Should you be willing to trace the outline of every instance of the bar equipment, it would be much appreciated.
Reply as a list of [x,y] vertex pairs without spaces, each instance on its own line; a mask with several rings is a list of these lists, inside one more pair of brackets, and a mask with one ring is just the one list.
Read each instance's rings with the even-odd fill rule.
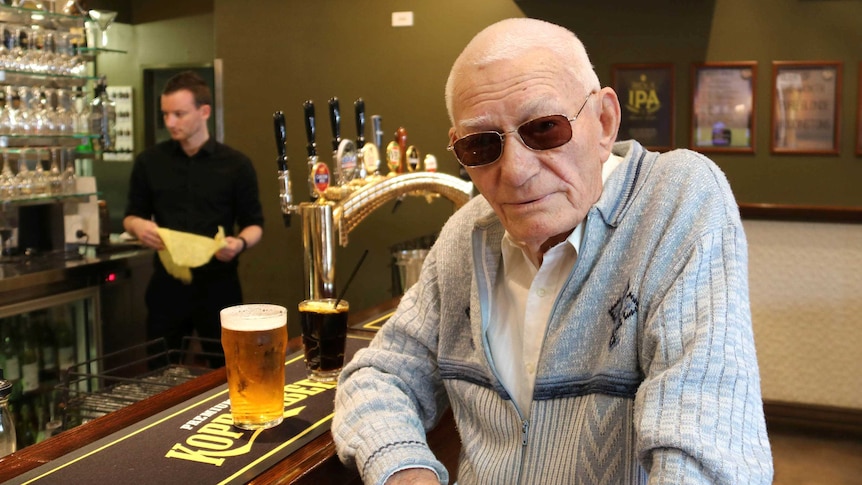
[[274,115],[274,126],[277,150],[278,154],[277,159],[279,191],[279,198],[285,227],[290,227],[291,215],[295,210],[293,207],[293,200],[288,165],[288,158],[286,154],[286,130],[284,113],[278,110]]
[[381,140],[382,132],[380,128],[381,122],[381,117],[377,115],[372,116],[373,143],[365,143],[361,150],[367,176],[372,177],[376,177],[380,176],[380,169],[381,163],[379,151]]
[[329,100],[329,108],[331,125],[333,136],[333,165],[336,176],[337,185],[342,186],[349,183],[355,178],[357,170],[357,152],[355,144],[352,140],[340,138],[340,110],[338,98],[334,97]]
[[313,101],[307,99],[303,104],[305,127],[308,144],[307,149],[308,156],[307,158],[309,178],[308,176],[309,193],[313,202],[317,198],[317,194],[314,188],[314,182],[313,178],[314,168],[319,160],[316,152],[315,133],[315,110]]
[[[360,182],[344,184],[330,187],[326,165],[316,161],[310,168],[313,190],[319,195],[315,201],[301,203],[294,207],[282,207],[283,213],[299,213],[301,220],[304,259],[305,299],[333,298],[337,295],[335,285],[335,254],[336,242],[342,246],[347,246],[349,233],[374,211],[388,202],[408,195],[425,197],[429,202],[436,196],[442,196],[453,202],[456,209],[467,203],[472,196],[473,184],[457,177],[442,173],[418,170],[408,173],[395,173],[394,169],[385,177],[378,176],[375,170],[367,169],[367,177]],[[334,97],[330,102],[330,112],[334,137],[333,142],[335,160],[341,143],[338,124],[339,118],[337,102]],[[309,101],[304,104],[306,118],[306,129],[309,136],[309,164],[313,159],[313,128],[309,129]],[[372,119],[375,141],[379,145],[382,141],[381,118],[375,115]],[[406,143],[406,130],[401,129],[404,136],[402,143]],[[394,147],[400,152],[398,142],[393,142]],[[365,143],[363,149],[372,145]]]
[[357,131],[356,147],[357,151],[357,164],[359,180],[363,180],[368,174],[368,172],[364,162],[364,153],[365,139],[364,135],[365,127],[365,105],[362,98],[358,98],[354,103],[356,127]]

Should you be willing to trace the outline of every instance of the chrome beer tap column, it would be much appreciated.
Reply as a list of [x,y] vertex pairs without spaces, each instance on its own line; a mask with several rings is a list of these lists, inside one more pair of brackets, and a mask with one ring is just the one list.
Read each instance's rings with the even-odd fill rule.
[[[347,246],[349,233],[374,211],[389,202],[403,196],[423,196],[430,202],[436,194],[452,201],[456,210],[469,201],[473,192],[473,183],[444,173],[423,171],[416,165],[414,172],[380,176],[379,171],[380,164],[376,149],[369,153],[365,148],[382,142],[379,116],[372,116],[375,143],[366,143],[360,128],[359,134],[367,175],[363,180],[350,183],[354,176],[351,172],[358,172],[356,144],[351,140],[340,140],[340,116],[336,97],[329,104],[333,131],[334,163],[340,173],[342,184],[330,186],[329,172],[323,163],[316,163],[311,175],[312,192],[318,195],[316,200],[300,203],[296,210],[302,220],[303,261],[306,299],[336,298],[335,275],[336,242],[342,246]],[[364,122],[364,103],[359,103],[357,119],[358,125]],[[308,103],[305,113],[308,121]],[[309,158],[313,156],[310,149]]]

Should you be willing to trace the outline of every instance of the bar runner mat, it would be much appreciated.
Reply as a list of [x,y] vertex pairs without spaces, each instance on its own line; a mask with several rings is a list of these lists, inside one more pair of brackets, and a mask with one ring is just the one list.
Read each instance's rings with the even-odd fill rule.
[[[307,380],[302,351],[288,357],[285,369],[285,419],[280,425],[267,430],[250,431],[234,428],[231,421],[227,383],[32,470],[4,483],[11,484],[133,483],[162,484],[244,484],[328,430],[332,417],[335,385]],[[367,338],[349,336],[344,361],[349,361],[356,352],[370,343]]]

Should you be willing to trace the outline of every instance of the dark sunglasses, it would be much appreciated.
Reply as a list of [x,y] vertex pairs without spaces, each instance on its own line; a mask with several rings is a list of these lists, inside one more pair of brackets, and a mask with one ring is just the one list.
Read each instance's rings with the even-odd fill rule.
[[525,146],[533,150],[547,150],[559,147],[569,142],[573,136],[571,123],[578,118],[593,92],[589,92],[576,115],[570,118],[564,115],[552,115],[540,117],[523,123],[515,129],[507,132],[487,131],[472,133],[460,138],[446,148],[454,153],[459,163],[466,167],[477,167],[491,164],[499,160],[503,152],[504,140],[506,136],[516,132]]

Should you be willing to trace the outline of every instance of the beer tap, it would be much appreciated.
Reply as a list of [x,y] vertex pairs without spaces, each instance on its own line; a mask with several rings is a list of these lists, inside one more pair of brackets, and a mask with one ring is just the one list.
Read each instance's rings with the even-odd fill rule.
[[404,173],[407,169],[406,157],[407,145],[407,130],[403,127],[399,127],[395,133],[395,140],[399,147],[401,157],[399,162],[398,173]]
[[364,131],[365,129],[365,104],[362,98],[358,98],[354,103],[356,127],[357,131],[356,147],[357,151],[357,165],[359,169],[359,178],[364,179],[368,174],[364,160],[364,156],[365,152],[363,150],[365,143]]
[[276,144],[278,154],[277,158],[279,191],[279,195],[282,214],[285,227],[290,227],[290,223],[291,215],[297,210],[293,202],[288,165],[288,158],[286,154],[286,130],[284,112],[278,111],[273,114]]
[[[407,195],[425,196],[429,200],[427,194],[438,194],[453,202],[456,209],[469,201],[472,196],[472,184],[446,174],[417,171],[410,173],[380,175],[380,154],[377,149],[382,143],[381,116],[372,116],[374,144],[364,138],[364,103],[356,103],[358,140],[362,149],[366,169],[371,176],[361,182],[329,187],[330,173],[326,163],[318,160],[315,141],[315,118],[313,102],[305,101],[304,108],[309,169],[309,181],[312,199],[293,206],[287,169],[283,115],[276,114],[276,134],[279,150],[279,179],[282,184],[281,199],[284,216],[296,212],[300,216],[303,252],[303,266],[305,298],[320,298],[335,297],[335,261],[336,245],[347,246],[349,234],[371,213],[391,201],[400,199]],[[340,139],[340,117],[337,98],[332,98],[329,105],[333,131],[334,160],[339,170],[346,175],[353,155],[353,173],[356,168],[356,145],[353,141]],[[400,149],[397,142],[392,142],[399,156],[407,150]]]
[[331,129],[333,138],[332,139],[333,154],[332,155],[333,170],[339,182],[341,181],[341,172],[338,161],[338,149],[341,141],[340,132],[340,107],[338,97],[331,97],[328,103]]
[[338,98],[334,97],[329,100],[330,118],[333,136],[333,157],[334,169],[337,176],[337,181],[339,186],[343,186],[352,181],[356,174],[357,152],[355,144],[352,140],[340,138],[340,110]]
[[308,182],[310,198],[313,202],[318,197],[317,193],[314,189],[314,170],[315,166],[318,162],[318,157],[316,152],[315,133],[315,108],[312,100],[306,100],[303,104],[305,126],[307,141]]
[[381,127],[382,119],[380,115],[372,115],[372,129],[373,143],[366,144],[363,148],[364,160],[368,174],[378,176],[380,175],[381,162],[379,150],[382,148],[382,138],[383,132]]

